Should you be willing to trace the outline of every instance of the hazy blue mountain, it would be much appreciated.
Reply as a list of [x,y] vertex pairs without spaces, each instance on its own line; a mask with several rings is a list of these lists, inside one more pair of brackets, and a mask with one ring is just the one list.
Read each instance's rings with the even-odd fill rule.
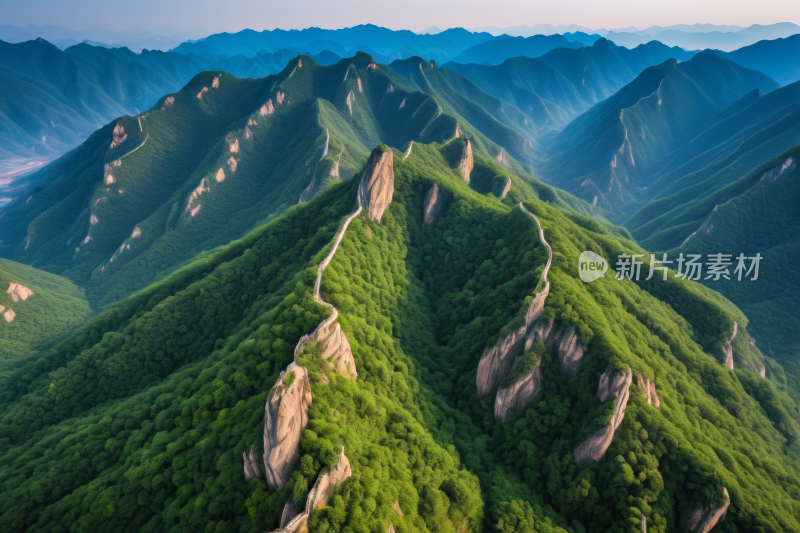
[[[469,78],[490,94],[513,104],[528,114],[542,131],[561,127],[596,103],[607,98],[633,79],[644,69],[674,57],[683,60],[689,59],[693,54],[655,42],[630,50],[601,38],[591,46],[575,49],[560,48],[550,51],[539,58],[519,57],[508,59],[498,66],[448,62],[441,67],[460,73]],[[549,122],[539,117],[557,116],[548,102],[555,104],[566,113],[565,119]]]
[[546,36],[542,35],[536,35],[529,37],[500,37],[469,48],[451,60],[455,62],[464,64],[471,63],[480,63],[499,64],[512,57],[526,56],[531,57],[538,57],[556,48],[562,48],[575,49],[583,46],[580,42],[572,41],[561,35]]
[[698,54],[689,61],[679,63],[674,59],[646,69],[629,84],[573,121],[558,134],[546,148],[552,155],[540,169],[540,175],[550,182],[608,210],[625,211],[647,196],[647,192],[670,153],[688,143],[707,128],[710,121],[732,101],[756,89],[767,91],[777,88],[777,83],[765,74],[747,69],[713,54]]
[[785,85],[800,80],[800,33],[787,38],[761,41],[729,53],[713,50],[709,52],[726,57],[745,67],[759,70],[769,75],[781,84]]

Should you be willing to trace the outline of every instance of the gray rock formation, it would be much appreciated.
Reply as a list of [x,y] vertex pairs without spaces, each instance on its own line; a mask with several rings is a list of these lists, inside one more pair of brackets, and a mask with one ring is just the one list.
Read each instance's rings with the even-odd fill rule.
[[580,362],[585,354],[587,347],[580,344],[578,336],[575,330],[574,326],[562,326],[551,328],[551,329],[544,341],[548,352],[557,355],[558,359],[561,364],[562,374],[566,376],[573,377],[577,375],[580,369]]
[[730,504],[730,499],[728,491],[724,486],[718,489],[723,492],[725,501],[719,506],[707,506],[697,505],[690,515],[687,521],[687,528],[694,533],[707,533],[719,522],[725,518],[727,510]]
[[391,202],[394,188],[393,154],[391,150],[384,152],[379,148],[375,148],[369,158],[359,186],[358,196],[361,207],[366,211],[369,218],[379,222],[385,210]]
[[549,293],[549,283],[546,283],[545,288],[533,298],[526,313],[525,319],[522,325],[514,329],[499,340],[497,344],[485,350],[479,363],[476,381],[479,395],[483,396],[489,393],[495,387],[500,384],[511,371],[517,359],[524,352],[525,340],[529,329],[542,313],[546,298]]
[[357,371],[351,348],[347,339],[338,322],[334,320],[328,320],[321,325],[315,332],[313,337],[316,342],[318,342],[322,357],[332,363],[336,370],[354,380],[357,378]]
[[424,207],[423,224],[431,224],[437,220],[441,210],[441,192],[438,184],[434,184],[426,194],[424,201]]
[[280,528],[285,528],[298,514],[297,508],[291,500],[287,501],[282,512],[280,523]]
[[[287,482],[299,454],[298,446],[301,434],[308,424],[308,409],[312,401],[311,389],[306,369],[292,362],[281,374],[270,392],[265,409],[264,430],[263,434],[265,478],[270,489],[275,490]],[[291,372],[295,375],[289,387],[284,385],[284,380]]]
[[616,405],[610,422],[604,427],[599,430],[576,448],[573,454],[578,463],[602,460],[612,441],[615,433],[621,424],[624,417],[625,408],[629,397],[629,389],[632,382],[632,371],[629,367],[623,374],[615,373],[610,365],[600,379],[597,396],[602,403],[616,397]]
[[660,407],[660,400],[657,393],[656,388],[654,383],[640,374],[637,379],[637,384],[644,392],[647,403],[656,407]]
[[730,336],[725,342],[723,348],[726,358],[726,367],[732,370],[734,368],[733,355],[733,350],[732,343],[737,333],[738,328],[738,324],[734,321],[734,326]]
[[495,419],[499,422],[503,422],[508,415],[525,407],[525,405],[539,393],[541,389],[541,381],[542,377],[540,368],[541,360],[540,358],[534,367],[532,371],[522,376],[507,388],[500,388],[495,399],[494,411]]
[[458,166],[458,168],[461,174],[463,181],[468,184],[470,183],[470,174],[474,164],[473,159],[472,144],[469,139],[464,139],[462,154]]
[[246,481],[262,476],[260,466],[261,458],[258,449],[257,443],[254,443],[250,448],[249,453],[246,449],[243,453],[244,465],[244,472]]
[[[294,533],[308,530],[304,527],[314,509],[324,506],[336,486],[340,484],[352,475],[349,461],[344,452],[343,446],[339,457],[334,465],[323,470],[308,495],[304,511],[294,517],[284,524],[282,516],[281,527],[272,533]],[[284,507],[284,517],[287,513],[288,508]]]

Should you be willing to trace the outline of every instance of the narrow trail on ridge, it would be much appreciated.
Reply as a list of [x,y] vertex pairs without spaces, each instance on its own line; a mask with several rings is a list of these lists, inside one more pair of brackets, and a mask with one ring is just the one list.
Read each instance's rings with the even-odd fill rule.
[[547,279],[547,275],[552,262],[553,251],[550,245],[546,240],[544,236],[543,228],[538,217],[537,217],[523,206],[522,201],[518,204],[522,211],[534,219],[538,227],[539,236],[541,241],[548,249],[548,260],[542,274],[542,279],[545,282],[545,286],[542,292],[547,291],[549,292],[549,282]]
[[313,296],[314,301],[325,306],[331,310],[331,314],[325,319],[310,333],[300,338],[294,351],[294,358],[296,363],[299,352],[306,343],[314,337],[318,330],[328,324],[334,321],[338,316],[338,310],[331,304],[323,300],[320,295],[321,282],[323,273],[335,254],[349,224],[362,210],[361,201],[359,197],[357,209],[345,219],[341,228],[334,238],[332,249],[318,267],[318,272],[314,287]]

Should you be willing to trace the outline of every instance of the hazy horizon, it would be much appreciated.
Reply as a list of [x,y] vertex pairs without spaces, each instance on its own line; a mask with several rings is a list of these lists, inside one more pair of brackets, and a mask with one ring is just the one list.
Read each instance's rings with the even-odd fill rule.
[[141,1],[135,5],[110,4],[96,0],[78,0],[67,4],[53,0],[31,0],[24,3],[7,4],[4,8],[4,23],[21,27],[51,25],[82,31],[93,29],[120,31],[136,29],[151,30],[170,28],[183,31],[203,29],[209,33],[236,32],[246,29],[261,31],[267,29],[302,29],[312,27],[336,29],[370,23],[395,30],[405,29],[420,32],[432,26],[444,29],[458,27],[464,28],[530,26],[538,24],[583,26],[595,30],[623,29],[633,26],[640,30],[653,26],[707,24],[748,27],[754,24],[768,25],[783,22],[800,23],[800,11],[789,0],[767,0],[755,4],[738,0],[731,2],[722,0],[678,1],[655,0],[646,6],[634,0],[612,0],[601,5],[589,0],[568,0],[557,5],[519,0],[499,0],[491,3],[491,10],[473,0],[459,1],[448,0],[435,2],[412,0],[404,3],[403,10],[378,13],[371,2],[364,0],[349,0],[334,5],[320,0],[300,0],[289,6],[270,1],[248,0],[235,0],[224,5],[206,0]]

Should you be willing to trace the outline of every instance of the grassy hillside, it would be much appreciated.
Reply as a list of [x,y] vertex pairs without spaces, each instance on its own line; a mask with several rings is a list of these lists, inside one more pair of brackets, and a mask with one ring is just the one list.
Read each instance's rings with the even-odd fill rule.
[[[726,486],[732,501],[721,529],[799,532],[797,438],[796,404],[769,382],[746,370],[726,370],[722,348],[735,320],[744,336],[748,320],[728,300],[690,281],[614,281],[612,271],[590,285],[577,279],[576,262],[580,250],[592,250],[607,258],[641,250],[590,219],[547,200],[556,192],[542,184],[536,192],[520,181],[508,203],[520,201],[539,218],[554,254],[543,318],[574,329],[587,350],[576,377],[564,377],[555,353],[539,352],[542,392],[502,424],[495,422],[489,397],[479,398],[474,382],[481,353],[518,325],[540,283],[548,253],[531,215],[465,184],[450,158],[455,141],[445,145],[415,143],[409,156],[394,151],[394,198],[379,224],[363,215],[352,220],[322,280],[322,297],[339,309],[338,321],[351,346],[359,376],[354,382],[326,368],[313,342],[298,358],[311,374],[309,424],[300,442],[300,458],[288,483],[274,492],[259,478],[244,482],[242,451],[261,435],[268,390],[291,360],[300,335],[312,331],[328,311],[311,298],[317,270],[342,219],[355,206],[357,179],[337,184],[258,229],[103,312],[44,356],[0,378],[0,522],[4,531],[184,530],[259,531],[275,529],[287,499],[302,504],[323,466],[333,463],[342,444],[353,473],[309,519],[310,531],[354,530],[442,531],[638,531],[642,514],[650,531],[677,531],[697,504],[720,503],[719,487]],[[575,464],[574,447],[608,422],[615,402],[601,403],[596,396],[600,376],[608,367],[654,381],[662,405],[648,405],[642,389],[632,386],[620,431],[605,457],[596,463]],[[425,198],[434,183],[441,189],[440,211],[434,223],[422,224]],[[478,154],[481,167],[493,165]]]
[[[84,322],[92,312],[84,295],[84,291],[65,278],[8,260],[0,260],[0,325],[0,372],[8,370],[14,362],[27,358],[72,333]],[[24,288],[15,290],[14,285]]]

